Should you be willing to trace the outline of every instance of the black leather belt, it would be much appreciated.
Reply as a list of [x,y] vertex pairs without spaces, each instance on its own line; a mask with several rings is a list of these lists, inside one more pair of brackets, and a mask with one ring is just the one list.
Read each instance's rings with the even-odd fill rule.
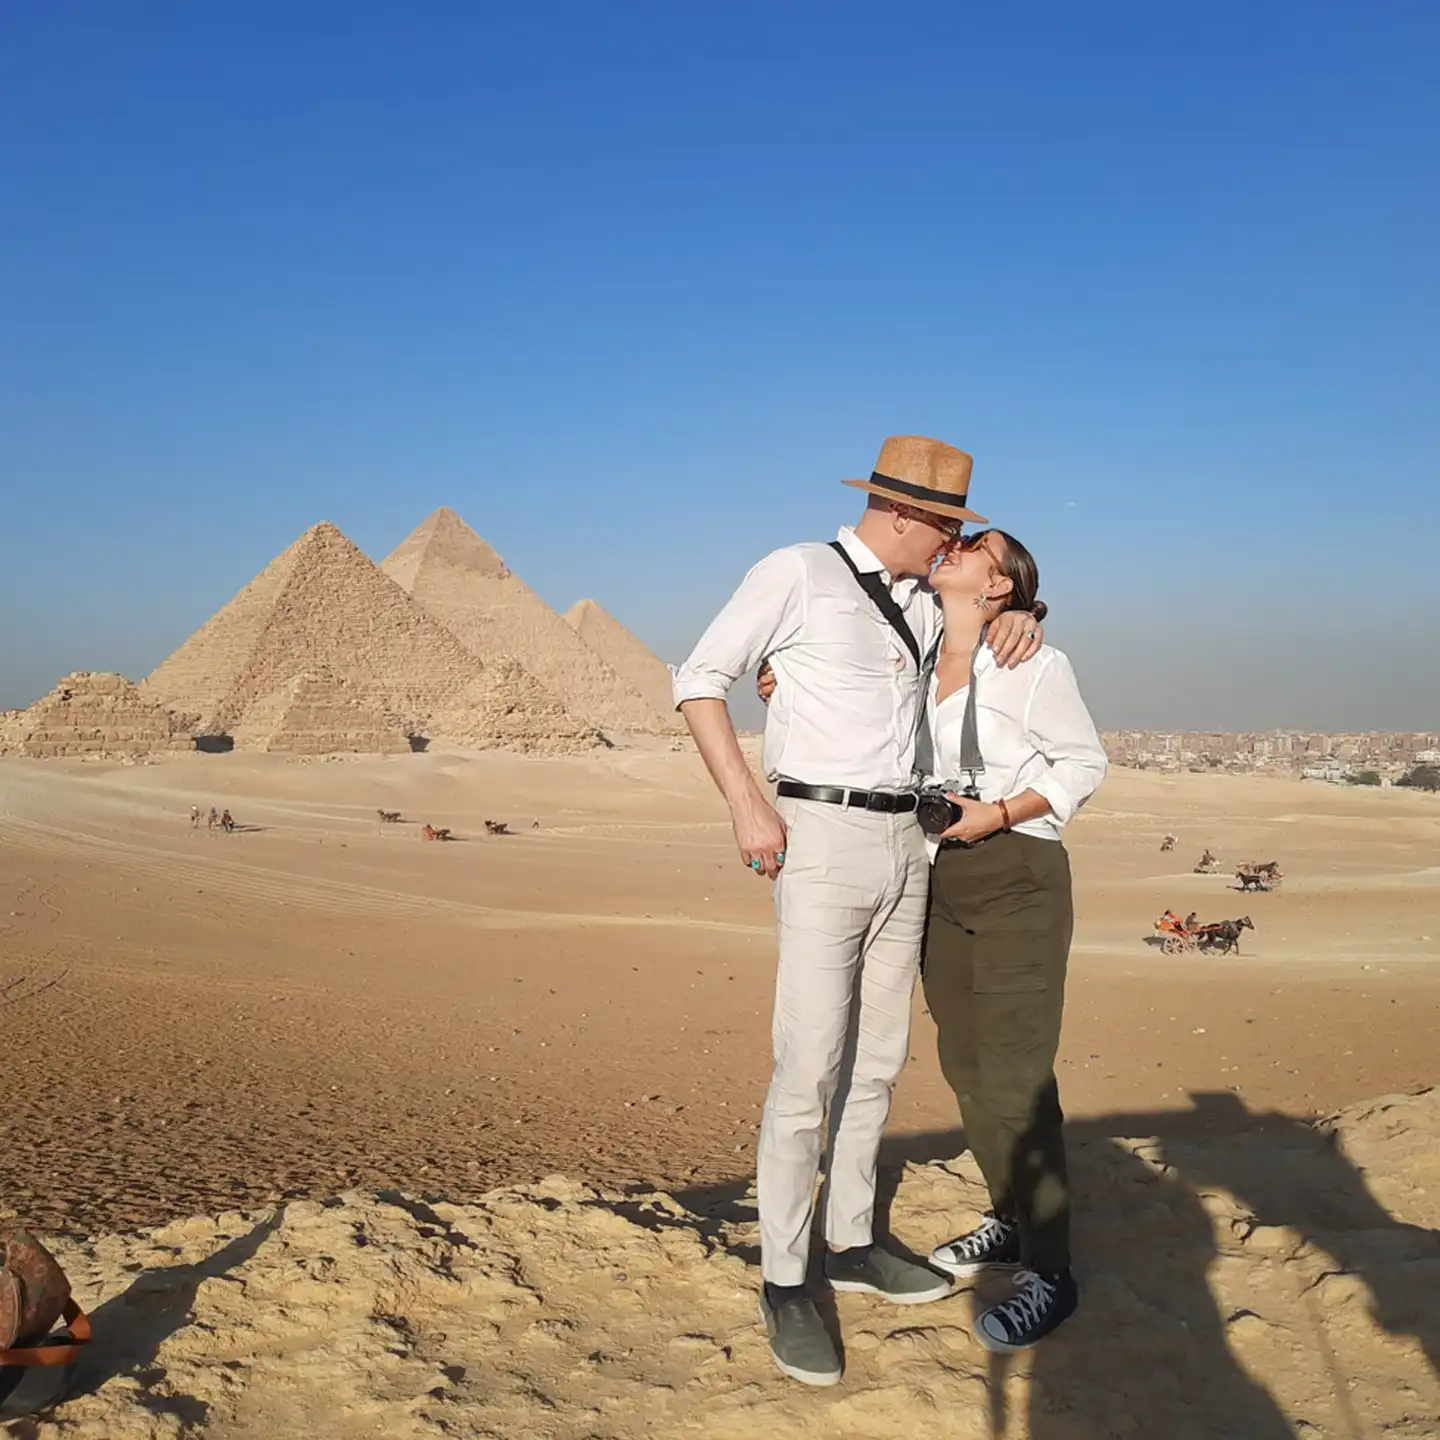
[[851,789],[844,787],[812,785],[786,780],[778,782],[777,794],[783,797],[803,799],[842,806],[847,809],[853,808],[885,813],[912,813],[916,809],[918,797],[914,792],[897,793]]

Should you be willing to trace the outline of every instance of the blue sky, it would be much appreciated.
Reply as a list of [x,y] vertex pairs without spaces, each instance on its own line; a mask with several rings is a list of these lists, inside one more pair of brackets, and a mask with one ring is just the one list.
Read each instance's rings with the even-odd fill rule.
[[1054,640],[1070,651],[1102,724],[1431,728],[1440,724],[1437,456],[1440,450],[1439,8],[1417,4],[1012,5],[320,3],[0,3],[0,705],[25,704],[73,667],[145,673],[310,523],[329,518],[378,559],[439,503],[454,506],[557,608],[592,594],[668,658],[679,658],[752,560],[780,543],[829,536],[857,503],[837,480],[868,472],[887,432],[933,433],[974,452],[974,502],[1038,553]]

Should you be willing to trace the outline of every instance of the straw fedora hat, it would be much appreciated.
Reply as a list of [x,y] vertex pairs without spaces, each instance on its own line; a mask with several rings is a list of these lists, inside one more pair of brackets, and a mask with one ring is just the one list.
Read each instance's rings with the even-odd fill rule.
[[969,454],[937,440],[919,436],[892,436],[885,440],[871,477],[867,480],[844,480],[844,484],[902,503],[955,518],[982,524],[988,523],[986,518],[965,507],[973,462]]

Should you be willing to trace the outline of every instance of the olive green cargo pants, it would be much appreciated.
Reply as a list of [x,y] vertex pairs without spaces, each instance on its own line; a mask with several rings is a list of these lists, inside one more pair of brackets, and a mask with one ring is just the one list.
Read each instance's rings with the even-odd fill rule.
[[945,846],[933,865],[923,966],[924,993],[937,1027],[940,1065],[958,1100],[968,1143],[986,1180],[995,1213],[1019,1225],[1022,1261],[1027,1268],[1053,1272],[1069,1265],[1070,1201],[1061,1109],[1054,1069],[1061,1027],[1066,969],[1074,921],[1069,860],[1061,843],[1014,832],[1002,832],[973,847]]

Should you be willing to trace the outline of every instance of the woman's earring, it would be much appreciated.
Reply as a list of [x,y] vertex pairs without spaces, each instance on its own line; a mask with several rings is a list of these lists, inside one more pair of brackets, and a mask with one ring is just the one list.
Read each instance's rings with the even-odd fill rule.
[[988,608],[990,601],[989,596],[978,595],[973,598],[973,604],[978,608],[984,610]]

